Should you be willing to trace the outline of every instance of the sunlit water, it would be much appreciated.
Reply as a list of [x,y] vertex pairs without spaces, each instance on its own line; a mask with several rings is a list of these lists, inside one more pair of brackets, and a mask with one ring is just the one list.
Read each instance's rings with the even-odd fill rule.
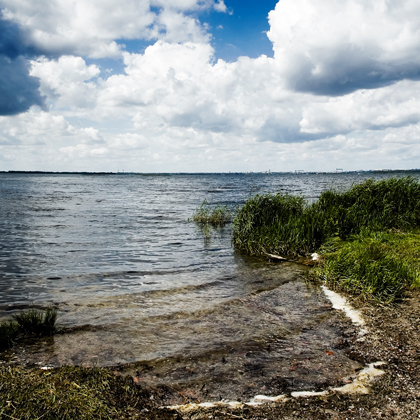
[[[56,306],[59,311],[58,324],[73,327],[87,326],[81,330],[17,347],[2,356],[22,362],[55,365],[71,364],[104,365],[151,363],[161,376],[178,381],[185,380],[185,360],[195,360],[195,371],[228,383],[270,368],[271,380],[285,377],[290,389],[298,389],[300,381],[317,387],[326,381],[335,382],[356,367],[337,346],[343,339],[338,320],[321,290],[304,282],[302,278],[306,267],[291,263],[279,265],[235,253],[231,246],[231,226],[212,232],[211,240],[204,240],[202,231],[189,219],[203,201],[234,206],[242,204],[251,194],[282,191],[315,200],[322,190],[329,188],[341,189],[369,177],[380,178],[407,175],[402,173],[290,175],[277,174],[159,175],[70,175],[0,174],[0,318],[7,318],[24,308]],[[326,372],[325,365],[331,355],[328,350],[334,347],[334,356],[346,369]],[[163,360],[179,375],[172,376],[158,363]],[[298,377],[299,370],[307,378],[303,382]],[[194,377],[194,368],[187,372],[189,378]],[[305,365],[305,370],[292,368]],[[254,392],[252,388],[242,394]]]

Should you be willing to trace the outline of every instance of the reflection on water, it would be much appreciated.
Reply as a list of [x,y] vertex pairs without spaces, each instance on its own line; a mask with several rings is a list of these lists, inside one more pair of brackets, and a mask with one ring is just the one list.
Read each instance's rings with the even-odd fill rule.
[[[32,306],[44,308],[52,303],[59,308],[59,324],[70,327],[89,325],[84,330],[65,335],[60,335],[7,352],[3,357],[30,363],[115,365],[119,363],[154,363],[150,371],[168,376],[159,361],[166,360],[178,381],[185,379],[176,361],[187,357],[196,362],[195,370],[210,373],[211,365],[216,377],[223,376],[235,381],[251,372],[272,369],[274,377],[288,378],[305,371],[306,380],[317,386],[328,376],[330,381],[337,380],[338,370],[326,374],[322,365],[328,349],[340,342],[340,319],[331,310],[321,291],[304,283],[301,278],[303,267],[289,263],[277,265],[235,254],[230,243],[231,227],[215,232],[210,242],[204,241],[199,228],[188,219],[205,198],[211,203],[235,206],[244,202],[250,194],[281,191],[315,199],[323,189],[332,187],[339,189],[366,178],[368,174],[306,175],[247,174],[135,176],[34,175],[0,174],[0,318],[8,317],[17,311]],[[337,348],[333,352],[342,378],[354,368],[353,362],[346,360],[343,351]],[[296,387],[300,380],[286,380],[289,388]],[[305,368],[291,370],[290,360]],[[391,175],[377,173],[377,178]]]

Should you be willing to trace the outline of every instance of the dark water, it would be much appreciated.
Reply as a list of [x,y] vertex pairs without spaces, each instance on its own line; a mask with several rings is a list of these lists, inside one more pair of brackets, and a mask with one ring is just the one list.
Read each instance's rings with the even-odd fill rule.
[[[294,264],[276,265],[235,253],[230,242],[231,226],[213,232],[210,241],[203,240],[203,232],[189,219],[204,199],[211,203],[239,206],[252,194],[279,191],[303,195],[313,201],[325,188],[341,189],[369,177],[382,178],[407,174],[395,173],[294,175],[266,174],[171,175],[119,175],[105,176],[69,175],[0,174],[0,318],[6,318],[25,308],[55,305],[59,310],[59,324],[67,326],[90,325],[80,332],[55,337],[25,348],[16,348],[7,355],[21,361],[55,365],[66,364],[91,364],[108,365],[184,357],[201,358],[205,353],[234,352],[260,344],[259,351],[268,343],[277,349],[277,358],[283,360],[304,354],[301,343],[307,341],[323,355],[326,346],[340,339],[333,327],[327,301],[320,290],[305,284],[301,279],[305,268]],[[321,339],[308,339],[306,331]]]

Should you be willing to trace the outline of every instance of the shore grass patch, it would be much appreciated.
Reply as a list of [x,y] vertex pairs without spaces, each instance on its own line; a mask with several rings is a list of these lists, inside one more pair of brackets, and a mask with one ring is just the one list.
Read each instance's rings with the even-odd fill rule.
[[31,419],[103,419],[132,418],[133,414],[140,411],[145,400],[150,400],[147,392],[137,388],[130,377],[123,378],[106,369],[75,367],[64,367],[48,370],[15,366],[0,366],[0,417],[4,418]]
[[313,270],[312,278],[323,281],[335,290],[343,290],[365,299],[386,303],[392,303],[402,298],[409,289],[420,287],[419,273],[420,267],[420,182],[412,177],[405,177],[376,181],[370,179],[358,184],[343,192],[329,190],[322,193],[316,202],[309,204],[303,198],[285,194],[275,194],[257,195],[249,199],[239,211],[233,222],[233,245],[240,251],[253,255],[262,255],[273,254],[298,257],[308,255],[316,251],[323,256],[320,265]]
[[372,300],[388,304],[394,303],[404,297],[408,290],[420,287],[420,235],[414,233],[408,234],[392,232],[364,232],[345,241],[336,240],[326,244],[319,250],[322,256],[320,265],[315,267],[311,274],[313,279],[320,280],[334,290],[347,292],[366,300]]
[[233,222],[233,245],[240,251],[253,255],[263,255],[269,253],[285,255],[307,255],[315,251],[334,236],[344,240],[366,229],[370,231],[379,231],[393,228],[398,229],[409,230],[420,226],[420,183],[412,177],[405,177],[376,181],[370,179],[353,186],[343,193],[331,190],[323,192],[315,203],[309,204],[304,198],[280,193],[274,194],[257,195],[249,199],[239,211]]

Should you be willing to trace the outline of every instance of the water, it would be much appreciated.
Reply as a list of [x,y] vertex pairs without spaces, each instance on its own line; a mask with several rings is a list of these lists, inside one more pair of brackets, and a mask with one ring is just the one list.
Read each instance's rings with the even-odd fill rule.
[[[203,201],[234,206],[242,204],[251,194],[280,191],[303,195],[313,201],[326,187],[341,189],[369,177],[382,178],[405,173],[288,175],[282,174],[136,175],[101,175],[0,174],[0,318],[6,318],[25,308],[55,306],[59,309],[59,325],[80,328],[71,334],[60,335],[16,348],[2,356],[24,363],[37,363],[53,365],[76,364],[111,366],[123,364],[149,363],[165,377],[169,376],[157,361],[165,360],[174,373],[185,368],[185,358],[195,361],[201,372],[207,372],[212,362],[214,369],[224,360],[220,376],[233,380],[240,354],[247,354],[247,364],[263,370],[269,366],[284,378],[284,369],[293,377],[296,373],[290,366],[291,360],[318,360],[318,368],[306,374],[306,381],[316,387],[328,378],[330,382],[345,376],[321,367],[327,350],[341,340],[338,325],[345,321],[336,319],[321,291],[303,282],[304,266],[290,263],[280,265],[238,254],[231,248],[231,226],[213,232],[210,241],[205,241],[200,228],[188,220]],[[297,378],[288,384],[295,390],[300,386]],[[337,350],[333,352],[344,363],[346,357]],[[354,368],[353,362],[347,361],[347,374]],[[241,375],[254,374],[253,367]],[[206,367],[201,361],[206,353]]]

